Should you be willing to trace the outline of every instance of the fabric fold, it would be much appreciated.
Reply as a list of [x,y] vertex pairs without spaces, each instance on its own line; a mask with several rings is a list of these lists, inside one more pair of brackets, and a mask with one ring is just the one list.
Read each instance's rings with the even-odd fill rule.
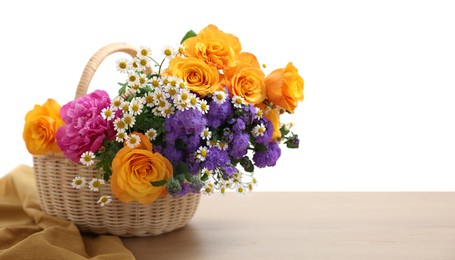
[[44,259],[48,260],[57,259],[81,260],[88,259],[99,260],[110,259],[135,259],[133,255],[123,244],[119,237],[104,235],[81,234],[74,224],[65,220],[45,214],[40,207],[32,167],[21,165],[7,175],[0,179],[0,260],[7,259]]

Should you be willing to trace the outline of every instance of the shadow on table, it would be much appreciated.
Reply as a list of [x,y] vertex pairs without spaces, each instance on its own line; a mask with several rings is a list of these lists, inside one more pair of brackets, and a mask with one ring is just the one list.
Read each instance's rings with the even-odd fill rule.
[[141,237],[121,238],[124,244],[135,256],[137,260],[148,259],[154,259],[159,256],[160,259],[188,259],[188,256],[196,256],[203,253],[202,246],[202,240],[196,227],[192,227],[191,223],[182,228],[168,233],[156,236]]

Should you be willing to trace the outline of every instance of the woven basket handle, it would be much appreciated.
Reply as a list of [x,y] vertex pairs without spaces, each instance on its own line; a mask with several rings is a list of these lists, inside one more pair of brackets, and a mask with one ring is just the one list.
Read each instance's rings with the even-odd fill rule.
[[112,43],[102,48],[94,54],[86,65],[83,72],[81,77],[76,91],[75,98],[76,99],[86,94],[90,83],[95,73],[99,66],[105,58],[114,53],[119,52],[123,52],[128,54],[133,57],[135,57],[137,53],[136,48],[129,44],[125,43]]

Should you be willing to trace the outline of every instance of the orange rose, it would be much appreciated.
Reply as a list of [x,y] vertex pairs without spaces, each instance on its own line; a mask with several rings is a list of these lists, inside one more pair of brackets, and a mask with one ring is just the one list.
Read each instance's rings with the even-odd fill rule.
[[194,57],[214,66],[218,69],[223,69],[229,67],[235,66],[235,62],[236,56],[241,52],[241,46],[240,42],[236,36],[224,32],[220,30],[214,25],[209,25],[198,33],[197,36],[186,39],[183,44],[185,47],[186,55],[190,57]]
[[138,133],[133,133],[141,137],[140,147],[132,148],[125,146],[118,151],[112,163],[111,189],[114,196],[123,202],[137,201],[143,204],[150,204],[159,198],[167,194],[165,185],[155,187],[150,183],[156,181],[167,180],[172,177],[173,168],[169,160],[160,154],[152,152],[152,145],[149,140],[145,135]]
[[268,75],[265,80],[267,95],[268,100],[288,111],[291,113],[293,113],[297,105],[298,101],[303,101],[304,96],[303,92],[304,86],[304,81],[298,73],[297,67],[296,69],[290,61],[285,68],[275,70]]
[[266,91],[264,79],[266,77],[260,68],[256,58],[253,54],[247,53],[241,53],[237,62],[237,66],[231,69],[226,70],[225,73],[228,80],[228,87],[232,96],[240,96],[244,98],[248,103],[255,104],[259,104],[265,99],[266,95]]
[[30,154],[37,155],[45,154],[51,151],[54,152],[61,152],[56,142],[55,134],[56,134],[58,128],[64,124],[64,123],[60,115],[60,106],[54,99],[49,99],[41,106],[36,104],[33,109],[26,114],[23,132],[23,139]]
[[274,130],[270,141],[274,141],[280,138],[281,137],[280,126],[280,114],[278,110],[276,109],[268,109],[266,110],[266,108],[265,104],[261,103],[263,104],[259,104],[256,106],[262,110],[262,111],[266,111],[263,115],[266,118],[272,123]]
[[208,65],[202,61],[196,58],[188,57],[190,58],[175,57],[170,61],[168,71],[167,71],[170,75],[178,77],[186,81],[190,90],[198,94],[202,97],[212,93],[221,88],[221,84],[220,75],[218,71],[213,67]]

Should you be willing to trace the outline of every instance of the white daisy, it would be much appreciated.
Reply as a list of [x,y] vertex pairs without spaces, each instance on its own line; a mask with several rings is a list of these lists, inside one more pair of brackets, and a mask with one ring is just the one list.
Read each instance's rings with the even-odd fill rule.
[[141,73],[138,75],[138,79],[140,88],[141,88],[145,87],[148,82],[147,75],[145,73]]
[[185,89],[183,89],[175,96],[174,103],[185,102],[189,102],[191,97],[191,94],[189,90]]
[[166,86],[168,85],[170,81],[169,78],[173,78],[170,76],[165,76],[161,77],[160,81],[160,85]]
[[266,128],[262,122],[261,124],[257,125],[252,129],[252,133],[254,137],[263,136],[267,129]]
[[202,99],[197,106],[198,110],[202,112],[202,114],[207,114],[209,110],[209,107],[211,106],[208,105],[206,100]]
[[99,206],[104,206],[111,203],[112,201],[112,197],[110,196],[103,195],[105,196],[101,196],[99,200],[96,202],[101,205]]
[[114,129],[118,131],[121,130],[125,130],[127,127],[128,126],[123,119],[119,118],[118,117],[115,121],[114,119],[113,126],[114,124]]
[[201,148],[200,146],[196,152],[196,158],[200,161],[205,161],[207,155],[209,151],[207,147],[203,146],[201,146]]
[[129,112],[131,113],[135,116],[140,115],[142,113],[143,105],[140,98],[134,98],[130,103],[129,108]]
[[177,50],[177,55],[183,56],[185,53],[185,49],[184,45],[180,45]]
[[126,143],[128,147],[132,148],[136,148],[141,142],[141,140],[139,136],[135,134],[132,134],[126,137]]
[[112,111],[110,107],[109,107],[102,109],[101,114],[102,118],[108,121],[112,120],[115,117],[115,113]]
[[169,118],[170,115],[174,113],[175,109],[173,106],[170,106],[168,107],[162,111],[162,113],[163,117],[168,118]]
[[103,179],[93,178],[89,183],[89,187],[91,191],[98,192],[100,188],[105,182]]
[[122,120],[123,120],[125,124],[131,128],[132,127],[133,127],[136,121],[136,119],[132,113],[125,113],[123,116]]
[[122,59],[117,60],[116,64],[117,70],[118,71],[122,73],[127,73],[129,67],[128,65],[129,61],[125,58],[120,58]]
[[189,109],[189,106],[187,102],[180,101],[180,103],[179,101],[176,105],[176,108],[181,111],[183,111]]
[[210,140],[211,136],[212,136],[212,132],[208,129],[210,128],[205,128],[200,135],[203,140]]
[[173,98],[174,99],[179,92],[181,90],[178,87],[170,85],[166,85],[165,90],[169,95],[169,97]]
[[213,147],[217,146],[217,142],[214,140],[212,139],[207,141],[207,146],[209,147]]
[[212,96],[212,98],[216,103],[220,105],[221,104],[223,104],[226,100],[226,93],[222,91],[215,91]]
[[244,104],[245,106],[245,101],[243,97],[237,96],[233,96],[231,101],[234,107],[237,108],[242,108]]
[[163,116],[162,111],[158,108],[160,107],[154,107],[152,110],[153,115],[158,116]]
[[162,53],[164,54],[166,59],[172,59],[176,54],[176,52],[173,47],[169,46],[164,46],[163,50],[162,48]]
[[197,107],[199,103],[199,98],[195,95],[197,94],[191,93],[190,94],[188,100],[189,106],[192,108],[197,108]]
[[219,141],[216,146],[217,146],[219,150],[227,150],[228,146],[229,145],[225,142]]
[[173,77],[169,77],[168,80],[168,84],[170,84],[172,86],[179,86],[182,81],[183,80],[178,79],[180,78]]
[[139,59],[136,57],[132,59],[129,63],[129,68],[133,71],[141,71],[141,69],[139,65]]
[[156,88],[152,95],[154,100],[154,104],[157,105],[158,105],[160,101],[166,99],[165,96],[165,94],[161,89],[157,88],[157,90]]
[[84,177],[76,176],[72,181],[72,183],[71,184],[74,189],[80,189],[84,187],[86,183],[86,179]]
[[258,108],[256,108],[256,110],[255,119],[259,120],[262,119],[264,114],[262,110]]
[[131,73],[128,73],[127,82],[130,87],[135,85],[139,85],[139,78],[137,74],[133,72],[129,72]]
[[182,80],[179,79],[178,81],[178,85],[177,86],[181,89],[188,89],[188,86],[186,82]]
[[149,130],[145,132],[145,135],[152,141],[156,139],[157,135],[157,131],[153,128],[149,129]]
[[138,65],[140,69],[144,71],[148,69],[147,68],[151,66],[151,59],[149,58],[139,58],[138,61]]
[[140,46],[137,52],[137,57],[140,59],[150,59],[151,55],[152,55],[152,51],[150,47],[146,46]]
[[128,101],[123,101],[120,107],[121,111],[124,113],[125,113],[129,112],[129,108],[130,102]]
[[208,176],[212,176],[210,175],[214,172],[213,171],[208,169],[204,167],[201,171],[201,174],[205,175],[204,174]]
[[214,187],[212,183],[208,183],[203,187],[202,192],[203,194],[208,195],[212,195],[214,192]]
[[93,164],[94,164],[94,160],[95,156],[93,152],[91,151],[86,151],[88,152],[84,152],[81,156],[80,161],[83,165],[89,166]]
[[150,85],[151,83],[152,87],[156,88],[160,86],[161,84],[160,80],[158,76],[154,75],[150,80]]
[[152,92],[149,92],[145,94],[144,98],[146,106],[151,107],[153,107],[154,103],[154,96]]
[[125,129],[118,129],[116,135],[116,141],[121,143],[124,142],[125,139],[127,135]]
[[114,98],[111,102],[111,110],[114,111],[118,110],[121,106],[124,101],[122,97],[117,96],[117,97]]

